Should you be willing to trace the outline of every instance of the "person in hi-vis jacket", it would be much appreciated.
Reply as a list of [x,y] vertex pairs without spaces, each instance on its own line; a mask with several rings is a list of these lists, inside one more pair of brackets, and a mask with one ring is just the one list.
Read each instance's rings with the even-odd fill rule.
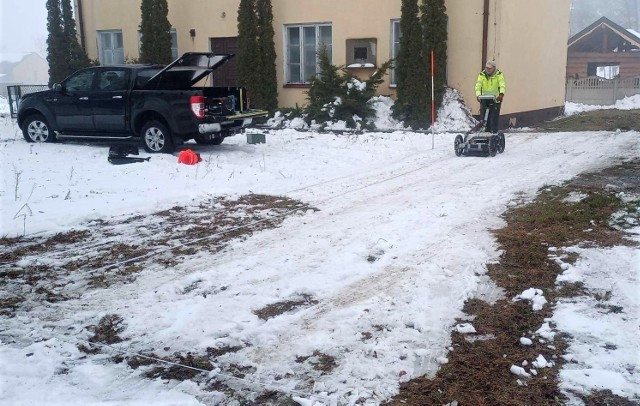
[[[502,72],[498,70],[494,61],[488,61],[485,66],[478,76],[475,88],[476,97],[480,103],[480,96],[491,95],[496,97],[497,102],[490,110],[486,125],[486,131],[493,133],[497,133],[499,120],[500,111],[506,88],[506,84],[504,76]],[[480,114],[481,120],[484,120],[485,110],[487,107],[486,103],[481,102]]]

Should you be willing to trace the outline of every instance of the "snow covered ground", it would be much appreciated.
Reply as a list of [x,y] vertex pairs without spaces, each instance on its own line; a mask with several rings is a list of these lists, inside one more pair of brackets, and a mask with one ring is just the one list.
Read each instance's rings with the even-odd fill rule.
[[[199,253],[170,269],[147,269],[131,284],[84,292],[79,298],[57,303],[37,303],[13,318],[3,318],[0,330],[0,405],[184,405],[217,404],[225,397],[220,392],[206,392],[194,383],[144,379],[124,363],[114,364],[105,356],[85,356],[76,347],[91,334],[83,329],[107,314],[119,314],[125,319],[124,342],[113,346],[131,353],[171,351],[202,353],[207,347],[240,346],[244,349],[226,355],[225,362],[252,367],[240,384],[250,388],[274,388],[296,395],[300,404],[378,404],[397,393],[399,382],[425,374],[434,374],[447,355],[450,333],[466,299],[491,296],[495,291],[485,276],[487,264],[500,256],[490,230],[504,225],[499,215],[509,206],[533,196],[540,187],[564,182],[582,172],[596,170],[640,156],[639,134],[635,132],[508,133],[506,152],[495,157],[456,157],[453,152],[454,127],[461,121],[440,122],[432,143],[432,135],[401,131],[352,135],[334,135],[288,129],[268,132],[266,144],[250,145],[240,136],[229,138],[219,147],[190,146],[205,159],[196,166],[178,165],[176,155],[153,155],[149,162],[117,166],[107,163],[107,147],[93,144],[27,144],[13,122],[0,118],[0,164],[2,169],[0,236],[67,231],[90,220],[149,213],[213,196],[236,196],[251,193],[289,196],[319,209],[288,218],[280,228],[261,232],[214,255]],[[624,397],[640,397],[640,341],[638,332],[640,252],[637,248],[619,247],[611,249],[582,249],[579,263],[566,266],[565,278],[612,290],[612,300],[625,309],[624,314],[601,314],[589,300],[560,303],[552,320],[558,331],[543,326],[533,339],[564,331],[574,335],[568,355],[574,362],[561,371],[563,388],[584,391],[607,388]],[[269,304],[306,295],[318,300],[318,304],[263,321],[252,312]],[[338,365],[328,374],[314,374],[295,359],[312,355],[316,351],[334,357]],[[520,298],[536,298],[534,280],[530,290]],[[514,384],[529,370],[514,371]],[[547,360],[527,360],[541,369]],[[451,107],[447,117],[465,116]],[[386,117],[379,117],[391,126],[399,125]]]
[[565,114],[566,116],[577,114],[581,112],[599,110],[611,109],[626,110],[631,110],[638,109],[640,105],[640,95],[634,95],[619,100],[613,105],[587,105],[580,103],[567,102],[565,105]]

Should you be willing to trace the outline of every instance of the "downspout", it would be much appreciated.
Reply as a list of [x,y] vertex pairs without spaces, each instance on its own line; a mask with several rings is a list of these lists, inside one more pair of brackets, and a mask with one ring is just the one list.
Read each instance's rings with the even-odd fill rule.
[[490,0],[484,0],[483,21],[482,49],[482,53],[481,70],[484,69],[485,64],[487,60],[488,50],[488,36],[489,20]]
[[82,7],[82,0],[77,0],[78,27],[80,38],[80,44],[83,50],[86,52],[85,43],[85,38],[84,25]]

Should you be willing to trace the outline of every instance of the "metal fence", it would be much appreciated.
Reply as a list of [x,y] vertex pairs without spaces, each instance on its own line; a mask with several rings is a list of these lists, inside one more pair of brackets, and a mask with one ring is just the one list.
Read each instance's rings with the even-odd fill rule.
[[567,85],[566,100],[570,102],[598,105],[608,105],[615,104],[617,100],[633,95],[640,94],[640,76],[621,79],[605,79],[598,77],[592,76],[581,79],[569,79]]
[[11,86],[7,86],[7,90],[10,113],[12,118],[17,118],[17,112],[20,101],[23,95],[40,91],[49,89],[48,85],[13,85]]

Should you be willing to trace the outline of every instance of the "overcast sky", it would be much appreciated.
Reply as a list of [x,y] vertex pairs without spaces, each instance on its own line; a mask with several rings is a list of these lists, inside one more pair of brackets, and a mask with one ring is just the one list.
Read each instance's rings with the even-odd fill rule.
[[5,54],[37,52],[46,58],[46,43],[47,33],[46,20],[47,16],[46,7],[46,0],[0,0],[0,23],[1,27],[0,46],[0,54]]

